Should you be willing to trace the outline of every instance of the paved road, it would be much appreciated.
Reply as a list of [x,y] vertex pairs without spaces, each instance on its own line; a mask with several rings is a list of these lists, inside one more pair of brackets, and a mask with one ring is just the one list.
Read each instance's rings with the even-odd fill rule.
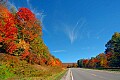
[[88,69],[74,68],[70,68],[66,74],[66,78],[65,76],[64,79],[62,78],[61,80],[120,80],[120,73],[116,72],[105,71],[95,70]]

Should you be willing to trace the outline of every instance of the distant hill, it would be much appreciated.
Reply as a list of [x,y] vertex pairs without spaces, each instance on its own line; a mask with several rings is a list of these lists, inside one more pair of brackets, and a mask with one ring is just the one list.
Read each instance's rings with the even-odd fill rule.
[[71,68],[72,67],[77,67],[77,63],[62,63],[63,67]]

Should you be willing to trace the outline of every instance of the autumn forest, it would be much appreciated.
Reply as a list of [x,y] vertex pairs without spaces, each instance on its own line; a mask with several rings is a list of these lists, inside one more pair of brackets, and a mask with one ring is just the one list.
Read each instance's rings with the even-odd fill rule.
[[115,33],[114,34],[111,39],[111,40],[108,41],[107,44],[105,44],[106,49],[104,53],[101,53],[96,56],[97,57],[93,57],[90,59],[81,59],[77,61],[77,63],[79,67],[92,68],[119,68],[120,66],[120,33],[117,32]]

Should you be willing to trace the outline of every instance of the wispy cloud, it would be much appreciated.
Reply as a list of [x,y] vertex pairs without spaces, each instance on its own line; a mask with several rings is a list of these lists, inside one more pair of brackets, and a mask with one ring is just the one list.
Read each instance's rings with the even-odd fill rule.
[[32,7],[30,3],[30,0],[27,0],[27,4],[31,9]]
[[100,30],[96,35],[96,39],[100,39],[101,34],[106,30],[104,28]]
[[18,9],[13,2],[8,1],[7,4],[8,9],[10,9],[14,7],[14,8],[17,12]]
[[42,29],[45,31],[47,31],[47,30],[43,24],[44,19],[46,15],[45,15],[43,11],[39,11],[37,8],[33,8],[30,2],[30,0],[27,0],[27,4],[31,10],[36,16],[39,20],[40,18],[40,20],[42,24],[40,25],[42,25]]
[[35,7],[34,9],[30,3],[30,0],[27,0],[27,4],[28,6],[31,10],[37,17],[38,18],[39,18],[42,22],[45,16],[43,13],[44,12],[39,12]]
[[67,50],[56,50],[54,51],[50,51],[56,53],[62,52],[65,52]]
[[102,29],[96,34],[99,35],[105,31],[104,27],[103,29]]
[[80,29],[81,29],[85,26],[86,22],[86,20],[85,19],[81,19],[77,21],[75,25],[71,28],[70,26],[66,26],[66,31],[65,32],[70,40],[71,44],[78,38],[79,35],[80,37],[79,32],[80,34]]

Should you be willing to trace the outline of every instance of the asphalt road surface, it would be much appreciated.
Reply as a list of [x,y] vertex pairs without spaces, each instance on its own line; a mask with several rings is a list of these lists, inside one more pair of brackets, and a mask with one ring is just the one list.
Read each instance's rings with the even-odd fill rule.
[[75,68],[70,68],[66,74],[61,80],[120,80],[120,72],[112,72],[108,71],[96,70],[89,69]]

